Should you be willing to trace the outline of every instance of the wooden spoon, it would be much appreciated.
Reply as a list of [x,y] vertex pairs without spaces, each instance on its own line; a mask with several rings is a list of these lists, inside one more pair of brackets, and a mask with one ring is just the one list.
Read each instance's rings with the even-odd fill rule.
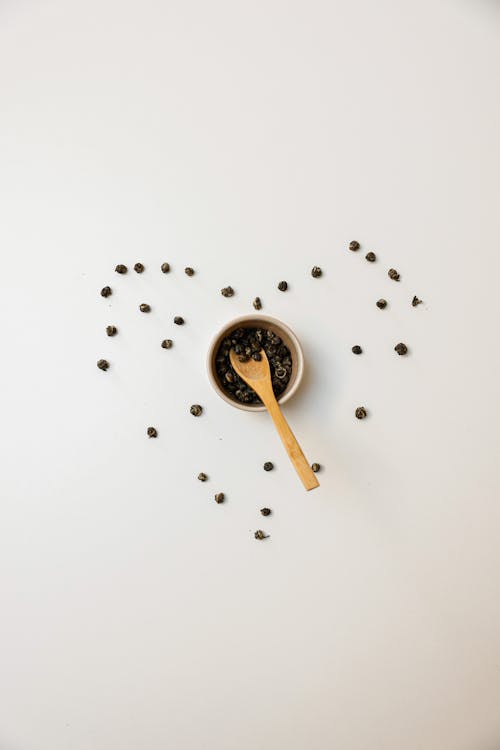
[[293,433],[283,415],[273,392],[269,362],[264,351],[260,350],[261,360],[257,361],[252,358],[245,362],[240,362],[238,356],[232,348],[230,354],[230,360],[234,370],[257,394],[269,412],[286,450],[306,490],[310,490],[319,486],[319,482],[306,459]]

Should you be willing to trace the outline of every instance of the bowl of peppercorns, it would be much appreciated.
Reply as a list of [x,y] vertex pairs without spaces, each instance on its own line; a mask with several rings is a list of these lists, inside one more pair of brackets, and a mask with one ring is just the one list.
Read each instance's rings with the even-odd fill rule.
[[261,359],[263,350],[269,362],[274,393],[279,403],[283,403],[290,399],[298,389],[303,376],[304,362],[301,346],[296,336],[287,325],[272,317],[258,314],[253,314],[236,318],[230,321],[217,332],[210,345],[207,358],[207,366],[210,382],[220,397],[231,405],[247,411],[264,411],[265,408],[257,394],[237,375],[231,365],[229,354],[233,347],[241,362],[251,359]]

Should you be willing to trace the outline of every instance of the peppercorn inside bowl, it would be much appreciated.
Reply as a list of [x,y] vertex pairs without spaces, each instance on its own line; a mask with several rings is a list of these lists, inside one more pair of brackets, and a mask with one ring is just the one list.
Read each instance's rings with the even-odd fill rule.
[[265,407],[253,390],[237,376],[230,363],[229,354],[232,347],[243,360],[251,358],[259,359],[263,350],[269,362],[274,393],[280,405],[290,399],[298,389],[303,376],[304,362],[301,346],[297,338],[288,326],[273,317],[255,314],[236,318],[228,322],[213,338],[208,351],[207,360],[207,368],[210,381],[215,390],[221,398],[231,405],[247,411],[264,411]]

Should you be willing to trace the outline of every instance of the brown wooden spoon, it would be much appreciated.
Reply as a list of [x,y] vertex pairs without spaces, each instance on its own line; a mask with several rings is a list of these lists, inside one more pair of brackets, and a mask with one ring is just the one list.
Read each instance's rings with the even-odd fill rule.
[[273,392],[269,362],[264,351],[260,350],[261,358],[258,362],[252,358],[245,362],[240,362],[238,356],[232,348],[230,354],[230,360],[234,370],[257,394],[269,412],[286,450],[306,490],[310,490],[319,486],[319,482],[306,459],[294,435],[281,411],[280,407]]

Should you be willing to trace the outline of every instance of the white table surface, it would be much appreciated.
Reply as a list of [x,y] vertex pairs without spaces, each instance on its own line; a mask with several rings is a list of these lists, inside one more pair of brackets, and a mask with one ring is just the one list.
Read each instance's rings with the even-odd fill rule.
[[[0,221],[2,345],[0,519],[0,750],[305,750],[493,750],[500,746],[499,259],[500,6],[495,2],[342,2],[226,1],[4,0],[0,9]],[[263,311],[287,321],[302,341],[307,363],[305,386],[285,410],[309,458],[322,464],[321,488],[306,495],[295,477],[266,415],[248,415],[226,405],[212,392],[203,366],[211,333],[229,318],[250,311],[256,293],[263,299]],[[143,276],[114,274],[115,263],[147,265]],[[363,423],[352,416],[358,404],[370,409]],[[187,411],[193,401],[205,407],[197,421]],[[399,285],[386,277],[391,265],[402,272]],[[392,349],[401,340],[411,352],[399,358]],[[95,368],[100,356],[112,362],[107,374]],[[230,283],[238,293],[230,300],[218,290]],[[363,244],[357,255],[345,248],[354,237]],[[264,543],[252,538],[257,527],[271,534]],[[309,276],[314,263],[325,268],[321,280]],[[218,507],[211,496],[222,489],[228,501]],[[105,301],[98,290],[109,282],[114,295]],[[136,310],[142,300],[153,305],[149,317]],[[119,326],[116,339],[104,335],[107,323]],[[187,318],[182,330],[170,322],[176,313]],[[383,295],[391,303],[384,312],[373,305]],[[169,352],[158,346],[169,335],[176,343]],[[148,424],[159,430],[157,441],[145,437]],[[158,271],[164,259],[173,265],[170,276]],[[275,290],[280,279],[290,282],[286,295]],[[368,249],[377,252],[377,264],[363,260]],[[277,466],[269,475],[260,467],[268,459]],[[425,301],[415,310],[409,303],[415,293]],[[197,269],[191,280],[181,272],[186,264]],[[195,480],[199,470],[211,476],[206,485]],[[258,514],[264,504],[274,509],[269,519]],[[351,345],[362,344],[363,356],[352,356]]]

